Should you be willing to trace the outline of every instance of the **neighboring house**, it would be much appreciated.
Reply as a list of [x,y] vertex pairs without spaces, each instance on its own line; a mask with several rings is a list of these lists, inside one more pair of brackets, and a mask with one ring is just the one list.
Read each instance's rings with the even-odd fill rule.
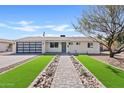
[[76,53],[93,54],[99,54],[100,52],[100,44],[98,42],[94,41],[91,39],[87,37],[66,37],[63,35],[60,37],[29,37],[23,38],[16,40],[15,39],[15,44],[13,46],[13,52],[16,53]]
[[68,53],[73,54],[74,52],[74,54],[78,53],[89,54],[99,54],[100,52],[100,44],[98,42],[94,41],[91,39],[87,37],[66,37],[63,35],[60,37],[27,37],[19,39],[14,41],[10,40],[0,39],[0,52],[5,52],[12,51],[14,53],[44,53],[42,54],[47,53]]
[[12,49],[13,47],[14,41],[5,39],[0,39],[0,52],[10,52],[14,49]]

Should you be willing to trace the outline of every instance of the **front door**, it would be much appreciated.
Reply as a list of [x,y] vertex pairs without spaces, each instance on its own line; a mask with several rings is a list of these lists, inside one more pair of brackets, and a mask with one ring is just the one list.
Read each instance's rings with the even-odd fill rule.
[[66,53],[66,42],[62,42],[62,53]]

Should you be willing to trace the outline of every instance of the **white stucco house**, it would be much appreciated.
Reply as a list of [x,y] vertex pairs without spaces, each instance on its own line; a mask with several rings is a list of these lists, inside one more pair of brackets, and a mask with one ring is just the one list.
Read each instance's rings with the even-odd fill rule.
[[12,42],[13,47],[12,48],[13,53],[43,53],[41,54],[48,53],[70,53],[75,54],[75,53],[92,54],[99,54],[100,52],[100,44],[98,42],[94,41],[91,39],[87,37],[66,37],[63,35],[59,36],[61,37],[39,37],[41,36],[37,37],[27,37],[15,40],[13,44]]
[[0,39],[0,52],[11,52],[12,50],[13,45],[15,42],[11,40],[4,39]]

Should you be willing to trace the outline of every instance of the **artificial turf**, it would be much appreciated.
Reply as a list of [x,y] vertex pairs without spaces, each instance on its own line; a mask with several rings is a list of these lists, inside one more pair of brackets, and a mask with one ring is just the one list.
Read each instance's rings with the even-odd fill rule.
[[53,56],[48,55],[42,56],[44,55],[40,56],[39,56],[31,60],[28,60],[30,61],[18,67],[7,72],[0,75],[0,87],[3,88],[24,88],[28,87],[31,83],[44,68],[46,67],[53,57]]
[[79,55],[75,57],[87,68],[97,77],[97,79],[101,81],[106,87],[111,88],[124,88],[124,71],[123,71],[112,66],[106,64],[87,55]]

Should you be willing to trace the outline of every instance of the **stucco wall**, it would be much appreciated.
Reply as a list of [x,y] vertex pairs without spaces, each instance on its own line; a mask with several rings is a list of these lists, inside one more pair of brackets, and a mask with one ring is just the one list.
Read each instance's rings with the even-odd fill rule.
[[61,42],[59,42],[58,47],[59,48],[50,48],[50,42],[46,42],[45,45],[46,43],[45,47],[45,51],[48,52],[61,52],[62,51],[61,46]]
[[[99,54],[100,52],[100,47],[99,43],[95,42],[93,42],[93,48],[89,48],[88,49],[87,44],[91,42],[80,42],[80,45],[76,45],[76,42],[73,42],[73,45],[69,45],[69,42],[66,42],[66,52],[69,53],[79,53],[92,54]],[[61,47],[62,49],[61,42],[59,42],[59,47],[57,48],[50,48],[50,43],[48,42],[44,43],[46,44],[45,47],[45,52],[62,52],[62,50]]]
[[[93,42],[93,48],[89,48],[88,49],[87,44],[90,43],[90,42],[85,41],[87,42],[84,41],[80,42],[80,45],[76,45],[76,43],[77,42],[73,41],[73,45],[69,45],[69,41],[62,41],[60,42],[61,41],[44,41],[46,42],[41,42],[43,43],[42,47],[42,51],[43,53],[52,52],[50,53],[55,52],[60,52],[61,54],[62,50],[62,46],[61,42],[62,42],[66,42],[66,53],[78,53],[93,54],[99,54],[100,52],[100,44],[96,42]],[[50,48],[50,42],[59,42],[58,46],[58,48]],[[16,44],[14,44],[13,47],[13,52],[17,51],[16,50]],[[2,45],[2,48],[0,44],[0,49],[5,49],[5,46]]]
[[76,45],[76,42],[73,42],[73,45],[69,45],[67,48],[67,52],[70,53],[84,53],[88,54],[86,53],[92,54],[96,54],[100,53],[100,47],[99,43],[95,42],[93,42],[93,48],[88,48],[87,45],[88,42],[80,42],[80,45]]
[[12,52],[15,53],[16,53],[16,43],[17,42],[13,43],[12,48]]
[[7,51],[9,44],[10,43],[0,43],[0,52],[4,52]]

